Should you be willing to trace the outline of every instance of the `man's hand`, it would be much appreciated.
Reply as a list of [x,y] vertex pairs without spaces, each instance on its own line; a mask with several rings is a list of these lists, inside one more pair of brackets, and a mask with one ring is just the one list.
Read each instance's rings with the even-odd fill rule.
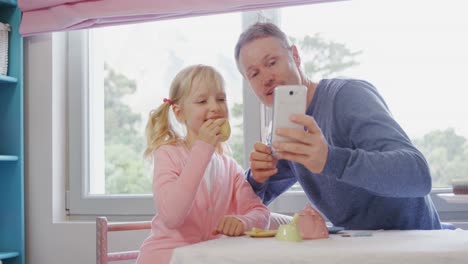
[[271,148],[264,144],[259,142],[254,144],[254,149],[250,155],[250,166],[253,179],[258,183],[262,183],[272,176],[278,172],[276,167],[277,161],[271,154]]
[[212,233],[217,234],[223,234],[229,236],[240,236],[244,234],[245,228],[243,223],[238,219],[232,216],[224,216],[224,217],[218,225],[217,229]]
[[217,144],[221,141],[222,137],[221,133],[220,135],[221,125],[227,120],[223,118],[218,118],[220,119],[210,119],[203,123],[199,130],[198,135],[198,139],[206,142],[216,147]]
[[272,144],[275,151],[275,156],[280,159],[284,159],[297,162],[303,165],[313,173],[321,173],[325,166],[328,156],[328,144],[316,122],[313,117],[302,114],[297,114],[295,115],[291,115],[290,120],[295,123],[302,125],[306,127],[306,131],[300,129],[286,128],[279,128],[273,132],[281,136],[291,138],[296,140],[299,142],[273,142]]

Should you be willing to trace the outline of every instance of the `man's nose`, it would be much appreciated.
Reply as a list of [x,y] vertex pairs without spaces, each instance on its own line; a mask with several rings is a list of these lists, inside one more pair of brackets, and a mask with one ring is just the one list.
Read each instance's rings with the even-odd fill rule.
[[265,73],[267,74],[264,74],[262,81],[263,82],[263,86],[268,87],[272,86],[273,85],[275,80],[274,75],[270,73]]

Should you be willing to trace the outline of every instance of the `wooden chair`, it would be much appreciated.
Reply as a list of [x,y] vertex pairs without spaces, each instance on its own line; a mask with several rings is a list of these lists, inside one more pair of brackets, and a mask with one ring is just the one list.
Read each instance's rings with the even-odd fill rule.
[[107,217],[97,217],[96,222],[96,264],[108,264],[108,262],[128,260],[133,260],[137,259],[139,252],[138,250],[128,251],[124,251],[108,252],[108,232],[121,231],[129,231],[136,230],[151,229],[151,221],[127,222],[112,223],[108,222]]

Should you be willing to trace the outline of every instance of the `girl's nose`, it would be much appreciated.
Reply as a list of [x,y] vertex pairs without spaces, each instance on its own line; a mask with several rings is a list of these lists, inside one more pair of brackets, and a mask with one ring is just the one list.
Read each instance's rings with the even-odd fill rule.
[[208,103],[209,109],[209,110],[214,111],[218,110],[220,107],[219,105],[215,99],[211,100],[209,100],[209,105]]

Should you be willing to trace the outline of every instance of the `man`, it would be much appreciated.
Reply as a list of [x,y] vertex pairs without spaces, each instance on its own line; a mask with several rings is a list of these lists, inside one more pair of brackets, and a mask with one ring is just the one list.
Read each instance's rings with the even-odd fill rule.
[[271,132],[298,140],[298,143],[284,142],[273,142],[272,146],[275,150],[275,158],[271,155],[272,149],[265,144],[256,143],[250,157],[250,169],[246,171],[247,179],[257,193],[267,205],[294,184],[299,181],[311,203],[335,225],[350,229],[442,229],[439,217],[429,195],[431,188],[431,178],[427,162],[423,156],[414,146],[404,131],[393,118],[383,99],[371,84],[362,80],[342,79],[324,79],[317,83],[308,79],[301,68],[301,60],[297,47],[289,44],[287,37],[278,27],[270,23],[256,23],[242,33],[235,48],[235,57],[239,71],[250,84],[259,99],[267,106],[271,107],[273,103],[273,91],[276,86],[301,84],[307,87],[307,107],[305,115],[293,115],[290,120],[304,126],[306,130],[282,128]]

